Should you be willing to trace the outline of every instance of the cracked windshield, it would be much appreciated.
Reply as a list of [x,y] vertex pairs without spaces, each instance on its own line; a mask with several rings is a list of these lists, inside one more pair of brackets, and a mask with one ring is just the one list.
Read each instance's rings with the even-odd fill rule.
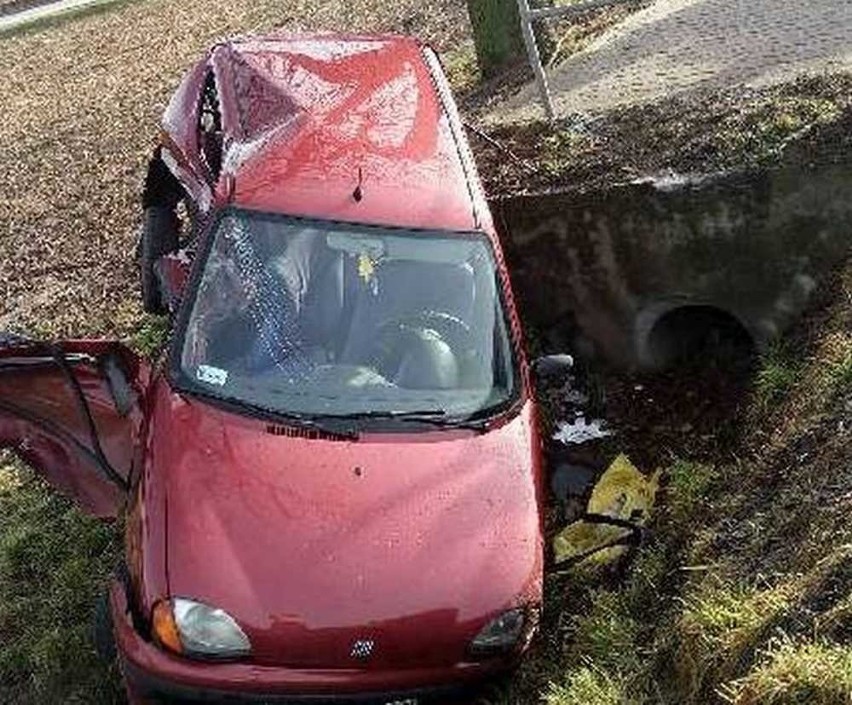
[[340,226],[328,223],[311,223],[242,212],[226,215],[219,223],[187,326],[181,357],[182,372],[204,391],[271,410],[290,413],[337,415],[377,412],[424,412],[469,417],[511,400],[514,388],[513,360],[491,248],[486,235],[433,234]]

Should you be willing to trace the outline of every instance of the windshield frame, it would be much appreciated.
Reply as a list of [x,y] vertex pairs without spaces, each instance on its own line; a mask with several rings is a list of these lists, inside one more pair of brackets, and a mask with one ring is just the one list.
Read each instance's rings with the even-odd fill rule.
[[[496,290],[510,353],[509,363],[512,375],[512,391],[505,400],[479,411],[468,417],[447,417],[446,430],[473,425],[486,425],[503,417],[515,417],[528,397],[522,367],[523,353],[507,295],[508,282],[501,255],[496,249],[492,237],[483,230],[459,231],[374,224],[281,214],[228,205],[216,210],[205,226],[198,239],[190,276],[187,282],[174,320],[166,365],[166,377],[174,390],[198,400],[246,417],[262,418],[290,425],[315,425],[316,421],[328,420],[338,426],[337,420],[347,420],[344,416],[301,414],[261,408],[234,396],[212,394],[183,369],[181,358],[190,321],[221,220],[231,216],[258,217],[287,224],[330,228],[366,236],[371,232],[408,236],[475,239],[485,243],[494,267]],[[388,417],[384,418],[365,418],[347,422],[358,430],[418,431],[422,430],[441,431],[434,423],[416,423],[410,419]]]

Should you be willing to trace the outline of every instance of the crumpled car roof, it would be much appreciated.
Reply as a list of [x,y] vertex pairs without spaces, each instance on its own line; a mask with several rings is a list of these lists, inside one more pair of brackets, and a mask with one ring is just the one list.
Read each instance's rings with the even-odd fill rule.
[[[236,205],[273,212],[402,226],[468,230],[480,227],[487,214],[474,165],[448,87],[433,52],[412,38],[327,35],[301,36],[274,35],[230,40],[213,48],[210,57],[219,88],[225,138],[221,190],[227,188],[227,199]],[[359,202],[352,194],[360,181],[364,198]]]

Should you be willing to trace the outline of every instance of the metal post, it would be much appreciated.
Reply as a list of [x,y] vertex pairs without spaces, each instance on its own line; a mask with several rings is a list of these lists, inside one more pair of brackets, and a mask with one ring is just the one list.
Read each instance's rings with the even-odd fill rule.
[[531,11],[528,0],[518,0],[519,13],[523,36],[530,64],[535,76],[543,106],[548,120],[552,122],[555,117],[555,113],[549,89],[546,73],[542,64],[539,50],[533,29]]

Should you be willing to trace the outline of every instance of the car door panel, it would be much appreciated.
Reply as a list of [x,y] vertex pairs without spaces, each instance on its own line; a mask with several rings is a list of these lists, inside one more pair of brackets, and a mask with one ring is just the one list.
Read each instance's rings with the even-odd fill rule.
[[[130,351],[119,344],[100,341],[73,341],[54,346],[19,340],[0,342],[0,446],[9,448],[31,465],[54,487],[75,499],[85,512],[100,517],[115,516],[123,501],[124,490],[130,479],[136,441],[141,431],[143,420],[140,404],[148,371]],[[111,381],[107,364],[123,368],[120,374],[127,382],[124,399],[118,398],[114,387],[117,377],[113,368]]]
[[212,202],[212,191],[206,179],[202,161],[199,154],[198,131],[199,107],[202,89],[208,70],[208,58],[206,57],[188,71],[165,111],[162,121],[163,132],[161,138],[164,149],[162,158],[174,175],[181,183],[202,212],[206,212]]

